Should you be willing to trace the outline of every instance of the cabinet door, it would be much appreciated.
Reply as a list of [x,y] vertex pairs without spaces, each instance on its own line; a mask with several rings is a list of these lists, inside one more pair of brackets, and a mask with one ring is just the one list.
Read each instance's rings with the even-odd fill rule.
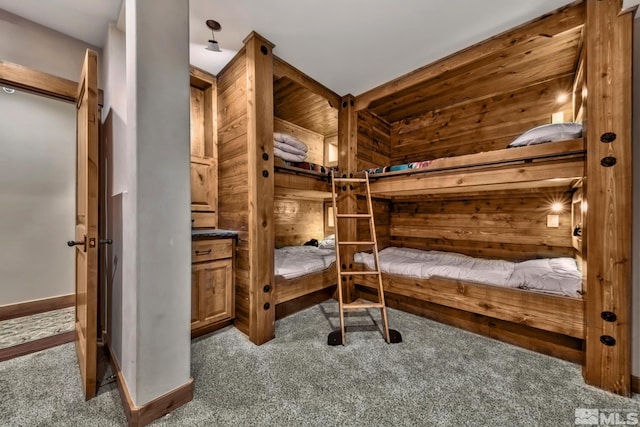
[[234,316],[234,294],[233,290],[232,259],[226,259],[193,265],[194,277],[193,283],[197,283],[198,301],[198,314],[197,312],[198,321],[202,326],[231,318]]
[[213,159],[201,159],[192,157],[191,162],[191,210],[195,212],[208,212],[215,213],[216,209],[216,192],[214,186],[215,175],[214,172],[215,164]]

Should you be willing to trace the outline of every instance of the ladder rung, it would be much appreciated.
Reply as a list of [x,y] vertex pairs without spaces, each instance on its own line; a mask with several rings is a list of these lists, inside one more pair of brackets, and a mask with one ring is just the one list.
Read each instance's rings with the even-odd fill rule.
[[370,218],[371,216],[371,214],[363,214],[358,213],[354,214],[337,214],[335,215],[339,218]]
[[343,304],[343,309],[355,309],[376,308],[384,308],[384,304],[378,303],[368,302],[361,299],[359,299],[351,303],[345,304]]
[[346,242],[337,242],[338,244],[343,245],[372,245],[376,242],[370,241],[348,241]]
[[334,178],[334,182],[359,182],[364,183],[362,182],[367,182],[367,180],[362,178]]
[[377,271],[349,271],[345,272],[341,271],[340,274],[345,276],[356,275],[377,275],[381,273]]

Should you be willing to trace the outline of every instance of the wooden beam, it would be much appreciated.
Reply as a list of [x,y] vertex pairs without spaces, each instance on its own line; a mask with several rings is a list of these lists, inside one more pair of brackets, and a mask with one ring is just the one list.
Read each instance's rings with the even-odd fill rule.
[[[587,218],[583,234],[586,238],[587,279],[586,294],[586,324],[587,328],[584,376],[586,382],[609,391],[626,396],[630,395],[631,341],[631,301],[632,153],[631,117],[632,99],[632,40],[633,16],[629,13],[621,13],[621,0],[587,1],[587,9],[585,54],[587,98],[586,103],[587,176],[586,183]],[[606,311],[615,314],[615,319],[606,320]]]
[[247,59],[247,123],[248,159],[249,225],[249,260],[250,266],[249,289],[249,339],[258,345],[268,341],[275,337],[275,305],[273,296],[275,231],[274,218],[273,107],[273,67],[272,44],[254,31],[245,40]]
[[277,78],[287,77],[289,79],[306,88],[312,92],[325,98],[333,108],[337,108],[340,104],[341,99],[339,95],[286,62],[274,55],[273,66],[273,75]]
[[[338,166],[340,175],[348,175],[357,172],[358,145],[357,141],[358,129],[358,115],[354,108],[355,102],[354,97],[350,94],[343,97],[340,103],[338,119]],[[357,193],[347,187],[345,191],[338,191],[337,200],[338,213],[355,213],[357,209]],[[347,241],[357,241],[357,219],[341,219],[338,227],[339,233],[338,240]],[[351,246],[346,246],[340,250],[340,263],[344,270],[348,270],[353,261],[353,256],[355,252],[355,248]],[[352,302],[353,283],[351,277],[344,277],[342,282],[343,296],[346,302]]]
[[560,34],[584,24],[584,6],[582,2],[576,2],[496,36],[406,74],[359,95],[356,99],[355,107],[356,111],[368,108],[370,104],[382,98],[393,94],[455,69],[466,65],[507,48],[526,44],[530,37],[542,34],[551,37]]
[[0,61],[0,84],[9,86],[61,100],[71,102],[75,102],[78,85],[76,82],[5,61]]

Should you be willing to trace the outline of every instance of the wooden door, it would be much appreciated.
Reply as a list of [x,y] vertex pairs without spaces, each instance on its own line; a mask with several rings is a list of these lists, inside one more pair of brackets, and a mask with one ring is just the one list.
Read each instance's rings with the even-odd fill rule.
[[98,309],[97,305],[98,263],[97,251],[98,235],[98,133],[99,125],[97,75],[97,53],[87,49],[77,93],[77,131],[76,200],[75,239],[68,244],[74,247],[76,268],[75,311],[75,344],[86,400],[96,396],[97,344],[97,329]]

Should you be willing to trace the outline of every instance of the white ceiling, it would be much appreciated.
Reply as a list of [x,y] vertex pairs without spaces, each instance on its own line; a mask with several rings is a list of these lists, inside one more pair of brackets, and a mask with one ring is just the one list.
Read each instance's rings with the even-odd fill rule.
[[[242,41],[253,29],[275,44],[275,54],[341,95],[348,93],[356,95],[456,51],[569,3],[572,0],[399,0],[305,0],[190,0],[190,51],[192,64],[216,74],[242,45]],[[117,20],[122,0],[0,0],[0,8],[97,46],[104,44],[108,22]],[[224,52],[217,53],[204,50],[211,33],[205,24],[206,19],[215,19],[221,23],[222,31],[214,34]],[[623,0],[626,7],[636,6],[640,0]]]

